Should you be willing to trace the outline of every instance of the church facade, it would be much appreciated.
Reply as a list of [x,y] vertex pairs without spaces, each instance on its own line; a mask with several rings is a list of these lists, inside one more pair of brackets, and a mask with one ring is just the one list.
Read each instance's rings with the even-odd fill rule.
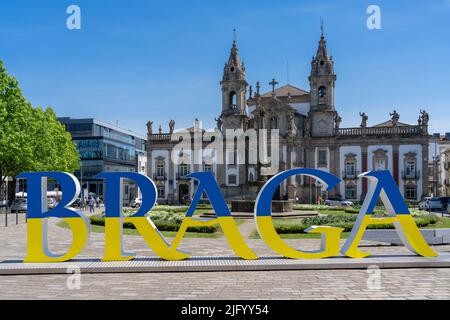
[[[280,199],[291,199],[305,203],[316,203],[319,199],[336,198],[359,201],[365,196],[368,186],[366,179],[357,178],[360,173],[375,170],[390,170],[406,201],[419,202],[428,193],[428,156],[429,140],[428,127],[429,117],[425,111],[420,111],[417,124],[407,124],[400,122],[400,115],[394,110],[389,121],[373,126],[367,126],[368,116],[361,111],[361,123],[360,127],[346,128],[341,127],[342,120],[334,103],[335,84],[337,77],[334,70],[334,61],[327,49],[325,37],[322,33],[316,53],[311,63],[311,71],[309,76],[310,90],[306,91],[291,85],[276,87],[278,83],[272,79],[272,92],[262,93],[258,82],[255,89],[247,83],[245,66],[240,59],[235,40],[232,46],[228,61],[225,65],[221,82],[222,94],[222,104],[216,130],[224,133],[228,130],[273,129],[279,132],[279,164],[278,171],[302,167],[315,168],[329,172],[341,178],[343,182],[331,192],[323,193],[319,183],[307,177],[291,177],[281,185],[276,196]],[[195,163],[193,149],[182,151],[183,161],[172,162],[172,154],[179,140],[173,137],[175,123],[171,119],[169,132],[163,132],[161,125],[158,132],[153,132],[152,121],[148,123],[147,157],[148,173],[158,188],[158,203],[184,203],[192,196],[196,187],[196,181],[186,177],[190,172],[209,171],[213,173],[227,200],[248,198],[254,200],[262,184],[271,176],[263,176],[260,163],[253,164],[230,161],[229,152],[224,142],[224,160],[222,164],[209,160],[210,156],[203,154],[205,161]],[[245,158],[254,145],[247,141]],[[195,125],[189,132],[196,131]],[[204,147],[209,143],[201,142]]]

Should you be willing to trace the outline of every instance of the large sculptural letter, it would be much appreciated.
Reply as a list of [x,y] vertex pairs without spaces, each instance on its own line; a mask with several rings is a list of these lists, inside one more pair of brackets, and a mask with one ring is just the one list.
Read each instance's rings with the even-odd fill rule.
[[[90,231],[90,227],[89,220],[80,212],[67,207],[71,205],[78,196],[80,192],[80,186],[77,179],[71,174],[59,172],[41,172],[37,173],[23,173],[16,178],[27,179],[27,214],[28,218],[27,225],[28,244],[27,245],[27,255],[23,262],[32,263],[61,262],[69,260],[73,258],[80,253],[89,239]],[[51,252],[48,247],[48,231],[47,233],[48,219],[50,217],[63,219],[68,225],[72,232],[73,236],[73,241],[71,247],[67,253],[63,255],[58,255]],[[47,204],[47,178],[52,178],[58,182],[63,193],[60,203],[52,209],[48,211]]]
[[335,256],[339,253],[339,245],[340,235],[344,229],[324,226],[316,227],[312,227],[305,231],[309,233],[317,233],[322,234],[322,242],[320,251],[310,252],[303,252],[289,246],[280,238],[275,229],[272,221],[271,204],[274,193],[282,181],[294,175],[304,175],[315,178],[321,182],[324,190],[332,190],[341,180],[329,173],[320,170],[312,169],[293,169],[278,174],[273,177],[268,182],[261,190],[257,198],[254,212],[257,229],[262,238],[272,250],[286,257],[296,259],[317,259]]
[[[237,255],[244,259],[257,259],[258,257],[248,246],[245,242],[230,212],[213,175],[209,172],[201,172],[199,173],[192,173],[187,177],[196,179],[199,181],[199,185],[195,194],[192,202],[186,214],[186,217],[181,225],[176,237],[172,243],[172,247],[176,249],[188,227],[195,226],[207,226],[219,223],[228,242],[231,247]],[[207,194],[208,198],[214,209],[217,218],[213,219],[203,220],[194,218],[192,217],[204,191]]]
[[[371,254],[359,251],[358,246],[368,225],[373,224],[386,224],[393,223],[398,234],[403,244],[413,252],[426,257],[432,257],[437,256],[437,253],[431,249],[424,239],[413,219],[393,178],[389,171],[375,171],[361,174],[360,177],[368,179],[370,184],[368,192],[360,211],[359,215],[350,235],[342,249],[341,253],[354,258],[364,258]],[[380,197],[389,216],[380,218],[371,216]]]
[[[123,249],[123,223],[128,222],[133,223],[137,230],[144,238],[150,248],[160,257],[167,260],[181,260],[190,257],[188,253],[178,250],[171,250],[169,243],[159,231],[149,217],[144,216],[152,209],[156,202],[157,194],[156,187],[152,180],[146,176],[139,173],[125,172],[110,172],[98,174],[95,178],[106,180],[105,214],[105,251],[102,261],[120,261],[134,259],[134,253],[125,253]],[[132,216],[124,218],[122,212],[122,203],[123,195],[122,191],[123,179],[128,179],[134,181],[140,189],[142,194],[142,203],[140,209]]]

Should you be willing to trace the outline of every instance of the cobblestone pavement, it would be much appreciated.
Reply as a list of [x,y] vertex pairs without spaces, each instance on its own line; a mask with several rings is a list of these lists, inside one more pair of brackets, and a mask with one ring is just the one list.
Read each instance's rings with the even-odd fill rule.
[[[156,299],[341,299],[450,299],[450,269],[382,269],[378,283],[373,272],[366,270],[335,270],[232,272],[178,273],[88,274],[82,274],[80,280],[81,288],[74,290],[75,276],[69,275],[0,276],[0,299]],[[0,260],[24,259],[26,251],[26,224],[21,224],[0,229]],[[234,255],[224,239],[194,239],[185,238],[182,243],[182,249],[190,250],[194,255]],[[69,230],[58,227],[51,221],[49,231],[50,250],[57,252],[65,250],[70,245],[71,237]],[[140,236],[125,236],[125,250],[135,252],[139,255],[154,255]],[[104,234],[92,233],[90,242],[80,255],[87,256],[102,256]],[[375,254],[410,254],[405,248],[392,246],[374,246],[374,243],[365,242],[366,250]],[[319,248],[319,240],[310,239],[286,240],[290,245],[302,250],[314,250]],[[275,255],[262,240],[246,240],[251,247],[258,255]],[[245,235],[252,230],[251,219],[239,226]],[[438,246],[436,250],[442,252],[450,252],[450,246]]]

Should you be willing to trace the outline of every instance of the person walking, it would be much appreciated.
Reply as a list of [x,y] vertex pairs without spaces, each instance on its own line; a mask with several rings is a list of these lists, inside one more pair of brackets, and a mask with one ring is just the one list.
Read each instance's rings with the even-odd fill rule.
[[96,200],[92,197],[90,197],[89,200],[88,204],[89,206],[89,211],[90,213],[94,213],[95,201]]

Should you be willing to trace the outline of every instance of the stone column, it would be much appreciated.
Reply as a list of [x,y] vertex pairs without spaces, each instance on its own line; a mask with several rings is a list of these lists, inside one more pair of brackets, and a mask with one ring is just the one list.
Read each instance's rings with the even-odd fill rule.
[[[365,146],[361,146],[361,167],[362,173],[367,172],[368,170],[368,147],[366,144]],[[362,188],[361,199],[364,199],[366,195],[368,188],[368,183],[367,179],[363,178],[362,181]]]
[[393,147],[393,176],[395,181],[398,187],[400,185],[399,182],[399,174],[400,170],[399,169],[399,146],[398,144],[394,144]]
[[421,175],[422,179],[422,185],[423,191],[421,197],[422,198],[427,195],[429,188],[429,169],[428,164],[429,158],[428,160],[429,154],[429,144],[426,142],[422,144],[422,171]]

